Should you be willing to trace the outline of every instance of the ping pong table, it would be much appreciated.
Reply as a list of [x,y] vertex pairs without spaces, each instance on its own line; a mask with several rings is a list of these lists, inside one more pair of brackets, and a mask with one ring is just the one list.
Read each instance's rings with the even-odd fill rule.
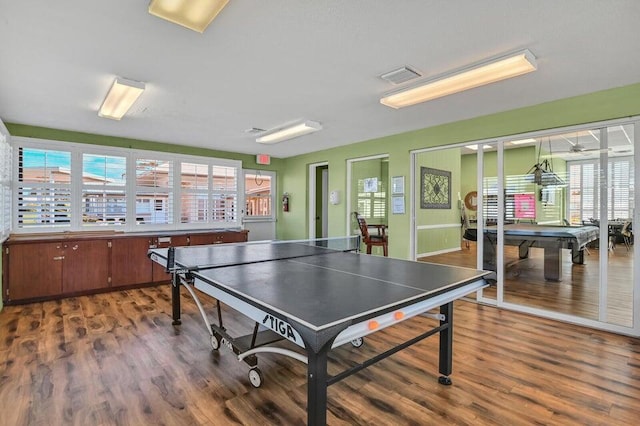
[[[197,305],[209,335],[212,348],[227,347],[250,366],[249,379],[255,388],[262,384],[262,375],[257,366],[256,353],[271,352],[288,356],[307,364],[307,422],[311,425],[326,425],[327,391],[329,386],[393,354],[434,334],[439,334],[439,383],[446,385],[451,384],[453,324],[453,301],[486,286],[485,271],[359,254],[359,237],[301,241],[283,241],[149,249],[149,257],[172,273],[172,312],[174,325],[180,324],[180,285],[184,286]],[[431,330],[419,330],[415,337],[332,376],[327,372],[328,354],[334,348],[349,343],[357,347],[361,345],[365,336],[416,316],[427,315],[440,321]],[[220,309],[221,302],[256,322],[253,332],[246,336],[232,336],[227,333]],[[195,289],[216,298],[218,324],[210,322]]]

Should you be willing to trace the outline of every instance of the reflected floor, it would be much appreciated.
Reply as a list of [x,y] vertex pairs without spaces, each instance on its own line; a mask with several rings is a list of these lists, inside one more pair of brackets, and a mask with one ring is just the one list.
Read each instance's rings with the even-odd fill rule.
[[[599,316],[599,283],[600,269],[598,260],[601,253],[596,249],[591,249],[589,254],[585,254],[585,265],[572,264],[569,250],[563,250],[562,280],[558,282],[545,281],[543,273],[543,249],[531,249],[529,259],[518,260],[517,247],[507,246],[505,252],[507,266],[504,287],[504,301],[510,303],[596,320]],[[615,250],[607,252],[608,260],[607,322],[625,326],[632,326],[633,291],[633,272],[632,268],[633,246],[628,251],[624,245],[617,245]],[[443,264],[470,267],[476,267],[476,244],[471,242],[468,249],[463,243],[460,251],[420,258],[419,260]],[[484,290],[484,297],[496,299],[496,287],[490,287]]]

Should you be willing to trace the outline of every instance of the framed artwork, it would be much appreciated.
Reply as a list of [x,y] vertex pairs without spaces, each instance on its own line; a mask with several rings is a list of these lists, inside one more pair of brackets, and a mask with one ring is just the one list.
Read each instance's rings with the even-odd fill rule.
[[404,214],[405,212],[405,202],[404,195],[393,195],[392,198],[392,214]]
[[425,167],[420,167],[420,174],[421,186],[420,197],[421,209],[451,209],[451,172]]
[[374,178],[365,178],[364,181],[364,192],[367,193],[373,193],[378,192],[378,181],[377,177],[372,177]]
[[404,176],[397,176],[392,178],[392,194],[404,194]]

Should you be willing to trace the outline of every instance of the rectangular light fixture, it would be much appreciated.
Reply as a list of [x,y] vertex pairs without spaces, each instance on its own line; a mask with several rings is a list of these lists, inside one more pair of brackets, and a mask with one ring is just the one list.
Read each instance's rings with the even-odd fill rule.
[[[478,150],[478,145],[466,145],[465,148],[476,151]],[[483,145],[483,150],[490,149],[493,147],[489,145],[484,144],[486,145]]]
[[535,143],[536,141],[537,140],[533,138],[529,138],[527,139],[517,140],[511,141],[511,144],[516,145],[520,145],[524,144]]
[[266,134],[257,138],[255,142],[267,144],[275,143],[294,138],[300,136],[318,131],[322,129],[320,123],[312,121],[305,121],[305,122],[282,128]]
[[536,70],[537,66],[534,55],[527,49],[514,54],[505,56],[442,75],[424,82],[419,85],[404,89],[387,95],[380,99],[380,103],[396,109],[413,105],[499,81],[525,74]]
[[98,112],[99,117],[120,120],[128,111],[145,89],[145,83],[118,77],[114,81],[101,106]]
[[149,13],[174,23],[185,27],[200,33],[203,33],[208,26],[226,5],[229,0],[151,0],[148,9]]

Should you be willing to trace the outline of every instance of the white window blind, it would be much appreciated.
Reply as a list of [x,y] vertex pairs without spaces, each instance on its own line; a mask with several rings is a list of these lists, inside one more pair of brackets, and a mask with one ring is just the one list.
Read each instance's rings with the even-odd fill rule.
[[124,224],[126,220],[126,157],[91,154],[83,154],[82,159],[82,219],[83,225],[94,225],[111,226]]
[[203,164],[182,162],[180,178],[181,184],[181,223],[207,223],[209,216],[209,164]]
[[174,161],[166,161],[149,158],[136,158],[135,163],[136,182],[135,195],[135,209],[136,222],[138,225],[169,224],[173,223],[174,200],[173,179]]
[[214,165],[212,168],[212,181],[211,202],[212,222],[216,222],[226,224],[239,222],[238,201],[238,168],[234,167],[218,166]]
[[236,160],[173,154],[15,137],[13,141],[13,174],[7,171],[12,178],[6,189],[0,185],[0,200],[6,197],[13,201],[15,213],[12,220],[13,232],[74,231],[116,227],[123,231],[207,228],[227,228],[240,226],[240,206],[244,206],[244,182],[237,180],[243,163]]
[[12,154],[11,147],[8,140],[8,131],[6,134],[0,121],[0,217],[0,242],[4,241],[8,237],[11,230],[12,206],[11,180],[12,178]]
[[[572,223],[578,223],[595,219],[599,219],[599,177],[601,170],[597,159],[578,162],[571,162],[570,167],[570,177],[569,181],[571,194],[569,208]],[[626,219],[632,216],[634,197],[634,170],[632,157],[609,158],[608,163],[607,191],[608,205],[607,218],[611,220],[618,219]]]
[[358,179],[357,185],[358,195],[358,212],[366,219],[379,219],[383,221],[386,219],[387,215],[386,183],[378,178],[375,188],[375,191],[371,192],[365,191],[365,182],[368,179]]
[[18,228],[70,228],[72,218],[71,211],[71,153],[67,151],[60,151],[19,147],[18,152],[17,220]]

